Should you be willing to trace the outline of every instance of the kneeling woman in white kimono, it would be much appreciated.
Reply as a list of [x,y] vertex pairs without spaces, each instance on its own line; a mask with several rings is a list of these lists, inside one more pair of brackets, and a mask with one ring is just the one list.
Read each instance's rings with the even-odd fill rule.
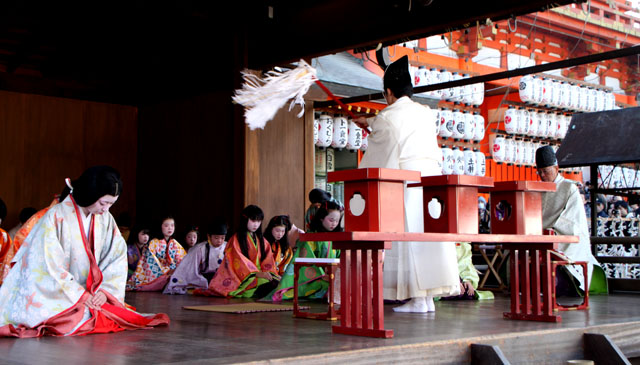
[[66,179],[71,192],[62,202],[50,208],[44,216],[37,222],[14,258],[15,263],[0,290],[0,336],[33,337],[48,335],[79,335],[114,332],[169,323],[169,318],[165,314],[141,315],[127,308],[124,303],[124,299],[127,271],[127,248],[113,217],[108,211],[122,192],[122,182],[117,171],[108,166],[98,166],[87,169],[79,179],[72,183]]

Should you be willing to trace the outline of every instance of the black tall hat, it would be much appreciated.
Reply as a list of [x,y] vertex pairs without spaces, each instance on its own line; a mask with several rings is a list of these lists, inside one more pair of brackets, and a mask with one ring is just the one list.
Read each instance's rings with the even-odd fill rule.
[[405,55],[399,59],[389,65],[385,71],[384,78],[384,88],[403,87],[406,85],[412,85],[411,80],[411,76],[409,70],[409,58]]
[[557,165],[557,161],[555,153],[551,146],[544,146],[536,149],[536,168],[541,169],[549,166],[553,166]]

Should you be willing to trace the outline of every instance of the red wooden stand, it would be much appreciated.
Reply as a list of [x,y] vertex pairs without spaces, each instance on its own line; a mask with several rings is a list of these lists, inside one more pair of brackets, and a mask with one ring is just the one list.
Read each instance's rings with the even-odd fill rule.
[[[526,234],[538,235],[542,235],[542,227],[541,194],[544,192],[552,192],[556,190],[556,183],[549,182],[527,181],[504,181],[495,183],[493,188],[489,189],[491,195],[490,199],[491,203],[491,232],[494,234],[515,234],[528,235]],[[501,213],[504,217],[501,220],[497,211],[498,203],[505,202],[509,210]]]
[[[424,226],[425,232],[456,233],[465,233],[478,234],[478,188],[494,187],[493,178],[487,177],[460,175],[443,175],[441,176],[434,176],[422,177],[420,183],[407,185],[410,187],[423,187]],[[435,218],[430,215],[428,207],[433,198],[441,204],[441,213],[439,217]]]
[[[366,169],[357,169],[332,172],[328,174],[327,182],[344,181],[345,218],[345,231],[403,232],[404,232],[404,181],[419,181],[421,172],[380,168],[368,168]],[[364,210],[360,215],[355,206],[357,200],[365,202]]]

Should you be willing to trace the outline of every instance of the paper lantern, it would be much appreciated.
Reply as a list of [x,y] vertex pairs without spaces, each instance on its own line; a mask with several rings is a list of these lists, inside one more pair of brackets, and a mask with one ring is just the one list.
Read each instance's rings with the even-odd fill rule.
[[448,175],[453,174],[454,162],[453,150],[445,145],[442,145],[441,151],[442,153],[443,158],[442,165],[442,174],[444,175]]
[[463,152],[464,166],[464,175],[475,176],[477,168],[476,163],[476,157],[474,151],[468,148],[464,148]]
[[365,130],[363,130],[362,133],[363,136],[361,145],[360,150],[362,151],[366,151],[368,148],[368,135],[369,133]]
[[[467,105],[472,105],[473,103],[473,84],[467,84],[461,88],[461,102]],[[466,79],[470,78],[469,74],[463,74],[461,78]]]
[[314,120],[314,124],[313,129],[314,127],[313,134],[313,144],[316,145],[317,145],[318,139],[318,133],[319,121],[316,117]]
[[505,151],[504,162],[511,163],[515,162],[514,153],[515,146],[514,143],[513,139],[511,136],[507,136],[506,138],[505,136]]
[[454,123],[452,111],[446,108],[442,108],[440,112],[440,131],[439,135],[444,138],[453,136]]
[[467,111],[466,110],[463,114],[465,120],[463,138],[465,140],[471,140],[474,138],[475,132],[475,116]]
[[343,116],[339,115],[334,117],[333,128],[333,137],[331,145],[334,148],[342,149],[342,148],[346,147],[347,143],[348,135],[348,120]]
[[529,129],[530,121],[529,113],[526,108],[520,107],[517,112],[518,113],[518,117],[517,134],[527,134]]
[[452,115],[453,113],[453,122],[452,137],[455,139],[462,139],[464,136],[466,118],[465,118],[463,113],[457,109],[454,109]]
[[454,165],[453,166],[453,174],[458,175],[464,175],[464,156],[463,151],[461,151],[458,147],[454,147],[453,150]]
[[533,103],[536,104],[541,104],[542,100],[543,86],[543,82],[541,78],[537,76],[533,76]]
[[504,117],[504,122],[505,130],[507,133],[514,134],[517,132],[518,124],[518,120],[519,116],[518,112],[513,106],[509,106],[505,112]]
[[535,109],[529,109],[529,113],[531,121],[530,127],[529,130],[528,135],[532,136],[536,136],[538,132],[540,123],[539,114]]
[[[440,69],[439,79],[439,83],[443,83],[448,82],[452,80],[452,73],[444,69]],[[452,97],[453,90],[451,88],[441,89],[441,98],[444,100],[450,100]]]
[[553,98],[553,80],[548,78],[543,78],[543,82],[542,83],[543,87],[542,92],[542,99],[541,104],[550,106]]
[[485,121],[483,116],[477,112],[474,112],[473,115],[474,119],[475,129],[473,140],[477,142],[479,142],[483,140],[485,135]]
[[535,99],[534,98],[534,81],[533,76],[529,75],[525,75],[520,79],[519,86],[519,95],[522,102],[529,103],[533,103]]
[[483,103],[484,99],[484,83],[475,83],[477,84],[472,84],[472,105],[476,106],[476,107],[481,105]]
[[362,142],[362,129],[354,122],[351,119],[349,122],[348,134],[348,138],[346,147],[351,151],[355,151],[361,148]]
[[479,176],[485,176],[486,174],[486,161],[485,154],[482,152],[476,149],[474,149],[474,151],[476,159],[476,167],[477,165],[476,171],[476,175]]
[[322,147],[330,147],[333,140],[333,120],[328,114],[324,113],[319,117],[318,132],[318,140],[315,146]]
[[506,143],[505,138],[501,135],[497,135],[494,139],[493,144],[491,151],[493,159],[497,162],[501,162],[505,161],[506,153]]
[[[432,68],[429,70],[428,77],[428,84],[431,85],[436,84],[440,82],[440,78],[439,77],[440,73],[436,68]],[[440,90],[435,90],[428,93],[434,97],[439,98],[443,97],[442,96],[442,91]]]

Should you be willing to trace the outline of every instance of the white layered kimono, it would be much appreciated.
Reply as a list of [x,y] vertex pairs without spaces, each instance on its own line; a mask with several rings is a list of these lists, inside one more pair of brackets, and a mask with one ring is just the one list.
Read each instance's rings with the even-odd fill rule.
[[[429,108],[414,102],[409,97],[402,97],[382,111],[376,118],[368,121],[372,131],[369,137],[369,147],[360,164],[359,168],[388,168],[420,171],[422,176],[441,175],[442,154],[437,144],[437,135],[435,117]],[[455,245],[451,243],[433,242],[394,242],[391,250],[385,250],[384,267],[384,299],[401,300],[409,298],[432,296],[447,296],[459,294],[459,280]],[[410,232],[424,232],[422,188],[409,188],[405,187],[405,231]]]
[[[187,294],[188,289],[208,289],[209,281],[203,274],[215,273],[224,259],[224,252],[227,243],[225,242],[218,247],[214,247],[206,241],[198,244],[191,248],[173,273],[163,292],[165,294]],[[207,261],[207,252],[209,256]]]
[[[127,329],[139,328],[169,322],[166,315],[141,315],[126,308],[124,302],[127,267],[126,245],[111,214],[95,215],[85,218],[69,195],[63,202],[54,206],[36,223],[13,259],[14,264],[0,289],[0,336],[35,337],[46,335],[75,335],[104,332],[111,332]],[[91,309],[85,304],[97,291],[103,291],[108,301],[98,310]],[[84,226],[89,223],[88,234]]]
[[[599,266],[599,264],[593,255],[591,249],[589,229],[584,206],[577,187],[575,183],[558,174],[554,182],[556,185],[556,192],[547,192],[542,195],[542,206],[543,228],[548,229],[553,229],[558,235],[574,235],[579,237],[579,243],[567,244],[560,244],[558,249],[572,261],[584,261],[588,263],[588,278],[591,278],[594,264]],[[582,269],[571,266],[566,266],[570,273],[579,281],[581,290],[585,290]]]

